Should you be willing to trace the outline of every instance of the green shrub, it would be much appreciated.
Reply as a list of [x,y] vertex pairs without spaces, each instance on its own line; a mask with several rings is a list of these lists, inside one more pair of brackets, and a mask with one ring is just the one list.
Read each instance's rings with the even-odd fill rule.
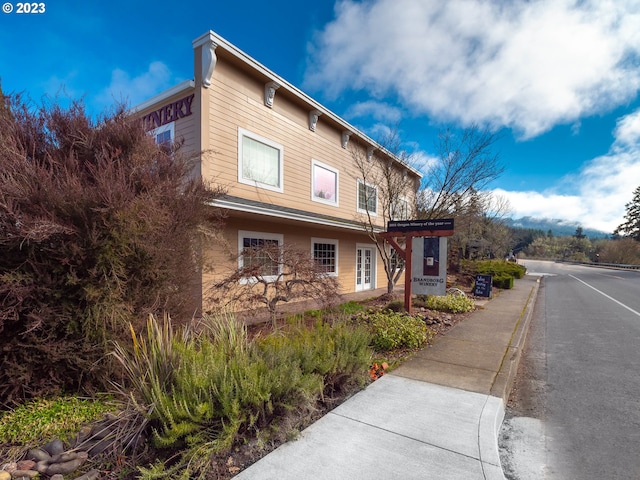
[[512,289],[514,285],[514,277],[509,275],[497,275],[493,277],[492,284],[494,286],[497,288],[508,289]]
[[341,304],[337,307],[339,313],[346,315],[352,315],[359,312],[363,311],[364,309],[363,305],[355,301],[350,301],[345,303]]
[[433,310],[455,313],[462,313],[471,311],[475,308],[475,304],[474,300],[462,295],[454,295],[448,294],[444,296],[440,296],[432,295],[428,297],[425,303],[426,307]]
[[104,413],[112,412],[117,408],[117,404],[111,400],[94,400],[71,397],[59,397],[48,399],[38,399],[25,403],[14,409],[0,414],[0,443],[5,444],[36,445],[46,443],[56,438],[67,441],[74,437],[83,425],[97,419],[101,418]]
[[501,260],[492,260],[474,261],[466,260],[462,262],[463,272],[473,275],[479,274],[496,276],[501,275],[509,275],[518,279],[522,278],[526,272],[526,268],[525,267],[514,262],[509,262]]
[[402,348],[417,348],[422,346],[428,342],[434,336],[434,332],[428,328],[422,319],[411,316],[405,313],[393,312],[389,310],[381,311],[377,311],[369,310],[358,315],[357,321],[367,325],[373,337],[371,343],[372,347],[377,351],[387,351]]
[[516,263],[499,260],[488,260],[484,261],[463,261],[463,268],[466,273],[473,275],[479,274],[486,275],[492,275],[492,285],[497,288],[508,289],[513,288],[514,280],[522,278],[526,272],[526,268]]
[[[320,375],[323,385],[323,395],[332,395],[336,393],[343,392],[350,388],[363,386],[366,378],[366,374],[371,358],[372,352],[369,346],[371,342],[371,335],[365,328],[349,326],[343,323],[337,323],[333,325],[318,322],[313,328],[299,327],[279,336],[273,335],[267,337],[258,344],[262,355],[269,359],[281,357],[286,350],[290,350],[289,358],[280,358],[279,363],[286,362],[297,362],[300,366],[303,375]],[[272,364],[277,365],[274,361],[270,360]]]
[[[148,410],[148,418],[155,426],[153,437],[155,446],[180,450],[179,469],[166,469],[162,461],[143,471],[143,478],[177,478],[178,470],[186,478],[204,478],[210,456],[230,449],[235,442],[275,430],[276,419],[297,412],[310,412],[322,397],[343,389],[364,384],[371,357],[370,334],[364,329],[340,324],[332,325],[319,323],[312,328],[289,326],[255,342],[249,339],[245,327],[229,315],[206,318],[197,329],[185,329],[181,335],[175,335],[170,326],[160,328],[152,316],[148,324],[147,342],[134,334],[134,355],[128,356],[121,347],[116,355],[130,375],[140,375],[131,381],[136,389],[135,396],[154,408]],[[173,369],[165,378],[159,378],[167,365]],[[158,347],[169,343],[169,356]]]
[[405,300],[396,300],[389,302],[385,308],[387,310],[389,310],[395,312],[401,312],[405,310],[404,301]]

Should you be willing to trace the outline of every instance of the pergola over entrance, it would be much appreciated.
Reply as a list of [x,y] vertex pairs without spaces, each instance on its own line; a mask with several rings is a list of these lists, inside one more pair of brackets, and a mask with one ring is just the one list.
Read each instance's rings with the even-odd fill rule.
[[[389,221],[387,227],[387,231],[379,234],[388,243],[396,250],[405,263],[405,279],[404,302],[405,309],[410,315],[412,312],[412,291],[411,287],[412,283],[412,248],[413,238],[418,237],[441,237],[452,236],[454,233],[454,223],[453,219],[438,219],[436,220],[421,220]],[[400,246],[396,239],[404,237],[404,247]]]

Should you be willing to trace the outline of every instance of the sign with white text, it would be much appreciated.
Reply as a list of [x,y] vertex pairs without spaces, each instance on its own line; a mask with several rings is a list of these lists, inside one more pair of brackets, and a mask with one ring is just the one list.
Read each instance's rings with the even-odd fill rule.
[[389,221],[387,225],[387,231],[392,232],[402,232],[426,230],[435,231],[454,230],[454,219],[433,219],[431,220],[415,220],[393,221]]
[[431,295],[446,295],[447,248],[447,237],[414,237],[412,241],[412,264],[411,287],[412,293],[416,294]]
[[492,275],[476,275],[473,293],[474,296],[483,297],[490,297],[491,293],[492,281]]

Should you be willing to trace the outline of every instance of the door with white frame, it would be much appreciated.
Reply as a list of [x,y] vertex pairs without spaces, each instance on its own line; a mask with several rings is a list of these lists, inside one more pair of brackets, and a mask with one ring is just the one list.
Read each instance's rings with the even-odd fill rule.
[[366,244],[358,244],[356,247],[356,291],[375,289],[376,267],[376,257],[375,246]]

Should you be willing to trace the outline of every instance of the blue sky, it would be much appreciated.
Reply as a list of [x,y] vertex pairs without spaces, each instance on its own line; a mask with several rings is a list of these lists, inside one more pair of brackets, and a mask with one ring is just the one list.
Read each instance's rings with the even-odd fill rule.
[[496,147],[507,170],[489,187],[511,204],[511,217],[531,216],[579,222],[582,226],[610,232],[624,220],[625,208],[640,180],[640,1],[631,0],[359,0],[302,2],[298,0],[245,1],[120,2],[44,1],[44,13],[18,14],[16,1],[12,13],[0,13],[0,77],[4,92],[24,92],[37,101],[45,95],[82,98],[93,113],[105,110],[117,99],[133,105],[193,76],[191,41],[210,29],[374,138],[397,126],[409,152],[428,161],[434,153],[433,141],[440,128],[463,128],[473,123],[487,124],[504,135]]

